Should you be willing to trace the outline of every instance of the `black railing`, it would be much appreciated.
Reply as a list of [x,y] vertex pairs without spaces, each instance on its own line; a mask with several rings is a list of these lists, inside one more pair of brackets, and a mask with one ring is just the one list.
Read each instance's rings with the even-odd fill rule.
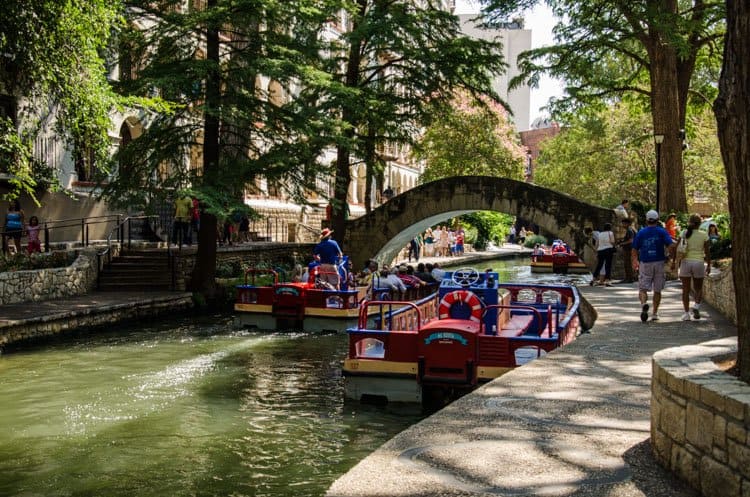
[[[49,252],[51,243],[53,243],[53,238],[62,241],[79,241],[84,246],[89,246],[90,242],[90,232],[92,225],[115,223],[119,224],[122,217],[119,213],[110,215],[96,216],[81,218],[75,218],[45,221],[41,225],[40,233],[42,238],[41,242],[45,252]],[[8,249],[8,240],[9,236],[4,229],[0,233],[2,236],[2,249],[3,253],[7,253]],[[53,236],[54,233],[66,233],[66,236]],[[27,236],[25,227],[23,231],[23,236]]]
[[[138,229],[143,230],[143,223],[150,221],[152,227],[158,223],[158,216],[154,215],[142,215],[140,216],[130,216],[124,219],[121,219],[109,233],[106,239],[106,247],[97,253],[97,287],[100,287],[100,276],[105,264],[110,264],[112,260],[112,250],[113,236],[121,248],[127,246],[128,249],[132,248],[133,232],[133,221],[142,221]],[[168,264],[172,273],[172,283],[173,289],[175,279],[173,257],[169,248],[166,252]],[[106,263],[102,262],[106,256]]]

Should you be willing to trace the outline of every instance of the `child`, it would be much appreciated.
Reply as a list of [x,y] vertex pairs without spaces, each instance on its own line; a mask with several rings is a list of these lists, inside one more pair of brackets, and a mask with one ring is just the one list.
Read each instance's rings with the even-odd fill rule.
[[40,233],[40,229],[39,222],[37,216],[31,216],[28,223],[27,228],[28,239],[27,250],[29,255],[35,252],[39,253],[41,252]]

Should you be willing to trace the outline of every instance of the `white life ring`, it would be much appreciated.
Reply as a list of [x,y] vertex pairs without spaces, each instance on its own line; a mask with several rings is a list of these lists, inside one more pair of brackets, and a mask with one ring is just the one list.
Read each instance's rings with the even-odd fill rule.
[[456,290],[445,295],[441,300],[439,304],[439,319],[444,319],[451,318],[451,310],[455,304],[466,304],[471,310],[469,318],[471,321],[480,322],[483,308],[482,302],[476,294],[467,290]]

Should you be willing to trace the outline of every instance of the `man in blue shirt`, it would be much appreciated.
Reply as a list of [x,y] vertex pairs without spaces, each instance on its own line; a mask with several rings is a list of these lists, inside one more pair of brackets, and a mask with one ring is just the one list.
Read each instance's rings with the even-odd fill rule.
[[321,281],[325,281],[337,289],[339,289],[339,277],[336,265],[338,261],[343,255],[340,247],[336,241],[331,238],[333,231],[328,228],[322,230],[320,237],[320,242],[314,247],[313,252],[314,256],[319,256],[321,266],[320,271]]
[[634,270],[639,271],[639,300],[642,307],[640,317],[643,322],[647,322],[649,309],[648,300],[648,291],[653,290],[653,312],[651,316],[652,321],[658,320],[658,309],[661,299],[661,293],[665,285],[665,265],[667,257],[667,250],[676,243],[664,228],[659,225],[659,214],[654,210],[649,210],[646,214],[646,226],[637,233],[632,244],[632,263]]

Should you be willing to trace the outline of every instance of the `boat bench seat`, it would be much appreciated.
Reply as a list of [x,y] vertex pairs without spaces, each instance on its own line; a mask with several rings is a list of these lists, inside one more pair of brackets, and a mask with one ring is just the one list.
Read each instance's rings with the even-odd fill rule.
[[502,329],[498,331],[497,336],[508,337],[514,337],[522,335],[527,331],[533,320],[533,316],[530,314],[513,315],[511,318],[502,325]]

